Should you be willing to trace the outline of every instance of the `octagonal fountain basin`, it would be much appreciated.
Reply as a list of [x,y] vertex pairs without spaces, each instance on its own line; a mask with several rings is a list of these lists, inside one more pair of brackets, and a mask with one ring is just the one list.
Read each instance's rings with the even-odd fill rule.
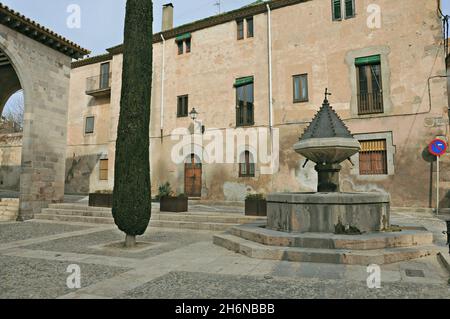
[[332,193],[281,193],[271,194],[267,196],[267,228],[272,230],[291,233],[304,233],[308,232],[323,233],[335,233],[337,225],[357,230],[363,233],[379,232],[389,228],[390,213],[390,195],[386,193],[348,193],[334,192]]
[[294,145],[294,150],[311,161],[318,163],[326,163],[333,164],[342,162],[358,152],[360,149],[360,144],[356,139],[350,138],[333,137],[329,138],[312,138],[304,140],[301,140]]

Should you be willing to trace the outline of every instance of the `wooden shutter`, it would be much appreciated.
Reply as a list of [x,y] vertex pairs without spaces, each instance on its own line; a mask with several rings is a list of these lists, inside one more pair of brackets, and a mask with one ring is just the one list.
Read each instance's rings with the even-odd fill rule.
[[341,0],[332,0],[332,10],[333,20],[341,20],[342,18],[342,13]]
[[386,140],[371,140],[367,141],[361,141],[361,150],[359,155],[360,159],[360,175],[381,175],[388,174],[387,167],[387,157]]
[[102,159],[100,160],[100,164],[99,179],[102,180],[108,180],[108,159]]
[[350,18],[355,16],[355,11],[354,0],[345,0],[345,18]]

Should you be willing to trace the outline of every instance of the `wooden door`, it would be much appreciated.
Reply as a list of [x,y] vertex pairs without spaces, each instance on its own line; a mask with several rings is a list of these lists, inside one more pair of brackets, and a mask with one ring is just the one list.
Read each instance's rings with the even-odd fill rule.
[[194,154],[191,154],[190,162],[185,164],[185,194],[189,197],[201,197],[202,179],[202,164],[198,162]]

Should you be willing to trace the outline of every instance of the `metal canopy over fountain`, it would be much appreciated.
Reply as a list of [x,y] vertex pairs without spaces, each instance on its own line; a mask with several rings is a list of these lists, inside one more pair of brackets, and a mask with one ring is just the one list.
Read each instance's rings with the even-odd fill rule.
[[330,94],[326,88],[325,95],[325,99],[321,108],[312,121],[298,142],[294,146],[295,151],[316,164],[315,168],[318,173],[318,192],[340,192],[339,181],[339,173],[342,167],[340,163],[348,159],[360,150],[360,143],[355,139],[342,121],[329,104],[327,97]]

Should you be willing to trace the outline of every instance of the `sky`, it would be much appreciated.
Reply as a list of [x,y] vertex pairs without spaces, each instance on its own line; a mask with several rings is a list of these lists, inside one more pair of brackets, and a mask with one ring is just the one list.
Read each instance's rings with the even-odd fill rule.
[[[104,54],[106,49],[122,43],[126,0],[0,0],[0,2],[47,27],[59,34],[92,51],[91,55]],[[218,14],[218,7],[214,5],[218,0],[154,0],[154,33],[159,32],[161,28],[162,5],[170,2],[174,3],[174,25],[177,26],[210,16]],[[80,28],[68,28],[67,21],[73,11],[67,12],[69,6],[74,4],[80,7]],[[232,10],[246,5],[256,0],[220,0],[222,12]]]
[[[126,0],[0,0],[0,2],[43,25],[87,49],[92,51],[91,56],[104,53],[106,49],[122,43]],[[171,1],[174,5],[174,27],[217,14],[219,9],[215,4],[219,0],[154,0],[154,33],[159,32],[161,28],[162,5]],[[220,0],[221,6],[221,12],[229,11],[250,4],[256,0]],[[75,28],[68,26],[67,22],[73,11],[67,12],[71,5],[77,5],[80,10],[80,28]],[[445,14],[450,15],[450,0],[442,0],[442,10]],[[18,95],[11,97],[10,102],[16,101]],[[14,104],[8,102],[5,111]]]

